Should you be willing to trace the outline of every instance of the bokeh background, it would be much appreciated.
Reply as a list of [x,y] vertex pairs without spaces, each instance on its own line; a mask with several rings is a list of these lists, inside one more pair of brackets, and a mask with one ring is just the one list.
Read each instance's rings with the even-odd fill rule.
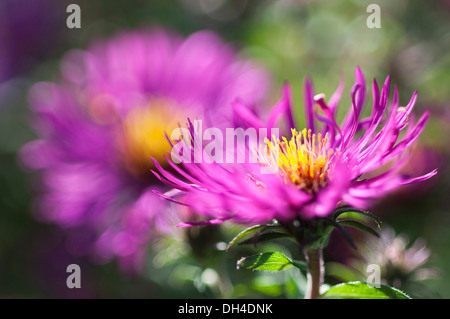
[[[33,173],[25,169],[18,159],[18,152],[24,144],[36,138],[30,126],[30,112],[27,99],[28,89],[36,82],[53,80],[58,73],[61,58],[72,49],[83,49],[97,39],[108,37],[122,30],[131,30],[145,26],[163,26],[186,36],[198,30],[213,30],[238,50],[241,57],[256,60],[273,74],[268,106],[276,101],[284,81],[290,81],[294,94],[294,103],[300,108],[302,93],[301,87],[304,76],[311,76],[317,91],[331,96],[341,79],[345,78],[347,86],[342,105],[349,103],[349,85],[353,81],[355,67],[359,64],[369,82],[374,76],[381,83],[388,74],[399,87],[401,103],[406,103],[415,90],[420,91],[414,113],[420,114],[427,109],[431,110],[431,118],[415,150],[414,160],[408,169],[415,172],[426,172],[439,167],[439,174],[429,181],[394,194],[372,209],[385,225],[409,237],[411,244],[418,238],[425,240],[432,254],[427,265],[438,270],[438,278],[426,280],[404,288],[413,296],[428,298],[450,298],[450,227],[449,174],[447,167],[450,150],[450,2],[446,0],[421,1],[417,0],[378,1],[347,0],[343,1],[263,0],[114,0],[83,1],[41,0],[0,0],[0,298],[164,298],[295,298],[301,295],[303,278],[293,272],[273,273],[255,273],[236,269],[236,260],[257,250],[252,247],[238,247],[226,253],[224,246],[241,228],[231,225],[178,230],[175,237],[162,238],[149,247],[144,270],[134,274],[124,274],[115,261],[99,265],[87,257],[71,255],[65,246],[66,234],[59,227],[37,221],[31,212],[34,198]],[[336,264],[349,264],[355,254],[336,233],[324,256],[333,271],[327,274],[327,281],[333,283],[350,276]],[[66,288],[66,266],[73,263],[79,264],[82,270],[82,289]],[[66,7],[74,2],[81,7],[82,29],[68,29]],[[370,29],[366,26],[367,6],[373,2],[381,7],[381,29]],[[257,248],[261,250],[285,250],[283,242]]]

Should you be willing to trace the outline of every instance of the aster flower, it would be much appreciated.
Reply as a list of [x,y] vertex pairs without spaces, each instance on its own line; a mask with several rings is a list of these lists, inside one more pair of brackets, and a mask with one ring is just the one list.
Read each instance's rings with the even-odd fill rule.
[[30,103],[34,116],[32,122],[39,139],[24,146],[20,155],[26,166],[38,172],[38,196],[35,207],[36,215],[39,219],[58,224],[69,233],[68,246],[75,254],[92,255],[98,262],[105,262],[116,256],[120,257],[121,265],[130,271],[141,265],[145,246],[158,234],[167,233],[176,219],[168,204],[153,193],[153,189],[165,190],[149,171],[154,167],[150,157],[160,159],[170,148],[164,139],[164,132],[172,130],[186,116],[202,119],[211,125],[223,125],[232,118],[227,106],[237,96],[242,96],[249,104],[256,104],[263,98],[268,83],[266,72],[250,61],[239,60],[234,50],[211,32],[198,32],[184,39],[177,35],[160,29],[123,32],[109,39],[95,42],[87,51],[78,50],[68,53],[61,63],[62,79],[57,83],[38,83],[30,91]]
[[[183,169],[171,162],[172,166],[182,177],[172,174],[157,164],[158,171],[155,175],[175,190],[160,196],[191,207],[208,220],[198,223],[184,223],[179,226],[221,223],[227,220],[248,225],[269,225],[275,221],[284,226],[289,234],[295,237],[305,251],[308,265],[316,269],[309,273],[318,277],[311,280],[316,282],[308,296],[318,296],[322,270],[320,246],[324,245],[329,228],[324,226],[330,223],[341,228],[337,221],[338,216],[349,210],[355,210],[376,220],[374,216],[362,210],[370,207],[373,201],[404,185],[425,180],[436,174],[436,170],[418,177],[406,176],[398,172],[408,160],[410,146],[417,140],[427,121],[430,112],[426,112],[416,121],[412,113],[417,97],[416,91],[405,106],[400,106],[398,90],[394,87],[392,100],[389,104],[390,78],[386,79],[380,91],[376,79],[372,85],[372,110],[369,116],[363,117],[366,103],[366,84],[362,71],[357,67],[355,74],[356,80],[351,90],[351,105],[340,125],[336,116],[338,106],[344,87],[342,81],[328,102],[323,94],[315,95],[312,83],[308,78],[304,83],[304,96],[306,128],[301,128],[295,120],[289,84],[283,87],[281,98],[265,121],[254,114],[243,101],[237,100],[232,103],[236,118],[247,127],[264,129],[261,134],[267,134],[265,142],[256,147],[250,143],[233,146],[234,158],[246,158],[245,162],[221,163],[213,160],[204,147],[204,161],[185,161],[190,157],[172,152],[172,159],[183,164]],[[194,156],[202,146],[198,141],[201,134],[190,120],[188,124],[189,135],[180,141],[183,150],[190,150]],[[341,220],[341,224],[371,230],[358,221]],[[269,134],[275,128],[283,129],[282,138]]]
[[419,281],[438,277],[439,272],[436,268],[425,267],[430,260],[431,252],[424,239],[420,238],[411,243],[408,237],[404,234],[396,235],[393,229],[388,227],[384,227],[380,234],[379,240],[370,239],[364,242],[360,251],[361,259],[356,262],[356,266],[361,265],[364,271],[364,266],[371,264],[375,264],[379,266],[381,271],[382,283],[389,284],[395,287],[400,288],[404,287],[409,281]]
[[[398,92],[395,86],[392,101],[389,106],[390,77],[387,78],[380,93],[377,82],[373,82],[373,103],[371,116],[362,118],[366,92],[365,79],[358,67],[356,73],[356,82],[351,91],[352,105],[341,125],[337,125],[336,112],[343,89],[342,83],[327,103],[323,94],[315,95],[310,79],[305,81],[304,91],[305,109],[307,128],[299,129],[294,120],[289,86],[285,84],[280,102],[276,105],[265,122],[256,116],[240,101],[235,101],[233,106],[238,118],[249,127],[273,129],[278,119],[284,119],[286,129],[283,138],[268,139],[254,151],[248,147],[236,146],[237,152],[246,152],[246,159],[250,153],[256,156],[257,163],[245,162],[232,165],[206,161],[202,163],[183,163],[184,175],[192,183],[187,183],[161,169],[162,179],[182,192],[183,202],[195,208],[197,212],[222,221],[230,219],[239,223],[249,224],[266,223],[274,219],[286,221],[328,216],[342,203],[361,209],[369,208],[372,201],[403,185],[425,180],[436,174],[436,170],[418,177],[399,175],[399,170],[408,160],[410,146],[417,140],[427,121],[430,112],[425,112],[416,123],[412,112],[417,96],[416,91],[406,106],[399,106]],[[260,167],[272,168],[277,174],[262,174]],[[194,136],[196,128],[190,123],[189,128]],[[186,145],[185,149],[196,149],[191,145]]]

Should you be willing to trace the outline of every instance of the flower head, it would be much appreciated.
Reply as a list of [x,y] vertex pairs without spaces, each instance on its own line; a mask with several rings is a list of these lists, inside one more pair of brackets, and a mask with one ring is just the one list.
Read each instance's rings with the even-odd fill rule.
[[39,139],[26,145],[21,152],[21,158],[27,166],[38,171],[39,187],[36,210],[40,219],[56,223],[68,230],[70,247],[75,253],[93,255],[100,261],[106,261],[118,255],[124,266],[134,267],[142,257],[145,245],[159,233],[166,233],[174,223],[174,216],[167,202],[161,200],[152,190],[167,191],[151,174],[150,169],[155,167],[150,157],[160,159],[170,149],[163,135],[176,127],[187,116],[203,119],[211,125],[224,125],[232,119],[227,107],[236,96],[242,96],[249,104],[256,104],[263,98],[268,83],[266,72],[249,61],[239,60],[234,51],[211,32],[198,32],[184,39],[163,29],[124,32],[107,40],[95,42],[87,51],[71,51],[62,61],[62,80],[58,83],[37,83],[30,92],[30,102],[34,117],[33,123]]
[[[290,90],[287,84],[283,88],[282,97],[265,121],[258,117],[241,101],[237,100],[233,105],[236,118],[247,127],[270,130],[277,128],[283,130],[281,138],[274,136],[255,147],[248,145],[237,145],[233,151],[253,154],[256,161],[248,160],[244,163],[222,163],[207,161],[200,163],[183,163],[184,170],[172,165],[187,181],[165,171],[161,166],[156,174],[159,178],[178,190],[162,196],[193,207],[196,211],[213,220],[205,222],[218,222],[230,219],[244,224],[267,223],[274,219],[286,222],[298,219],[306,220],[318,217],[327,217],[339,206],[345,204],[361,209],[367,208],[373,201],[402,185],[421,181],[430,178],[436,171],[414,178],[401,174],[400,169],[408,160],[410,146],[417,140],[429,116],[428,111],[416,122],[412,112],[417,96],[417,91],[405,106],[400,106],[398,90],[394,87],[392,100],[389,104],[390,80],[388,76],[380,92],[376,79],[372,85],[372,110],[369,116],[363,117],[366,100],[366,83],[361,70],[356,68],[356,81],[351,90],[351,105],[340,125],[336,116],[338,106],[344,87],[342,82],[328,102],[323,94],[315,95],[311,81],[307,79],[304,84],[305,120],[307,127],[302,129],[294,119]],[[196,132],[190,123],[192,151],[196,149]],[[275,173],[267,175],[267,170]]]
[[356,265],[360,265],[363,269],[368,264],[376,264],[380,266],[383,283],[392,285],[398,288],[405,286],[408,281],[417,281],[434,278],[438,278],[439,273],[438,269],[426,267],[430,260],[431,252],[423,239],[418,239],[411,244],[406,235],[402,234],[396,235],[393,229],[386,227],[380,234],[380,238],[376,240],[371,239],[365,242],[361,250],[361,256],[362,260],[355,262]]

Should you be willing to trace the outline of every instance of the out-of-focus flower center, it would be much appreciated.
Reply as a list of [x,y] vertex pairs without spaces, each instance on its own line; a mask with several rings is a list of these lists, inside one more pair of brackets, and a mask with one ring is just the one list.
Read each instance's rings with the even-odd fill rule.
[[149,175],[149,171],[154,165],[151,159],[152,157],[161,163],[165,162],[164,157],[172,149],[164,134],[170,134],[184,119],[180,111],[173,107],[173,104],[163,99],[151,100],[148,106],[136,108],[130,111],[127,115],[123,123],[123,135],[124,139],[122,149],[124,154],[126,169],[136,176]]
[[315,193],[322,187],[326,186],[328,179],[328,172],[330,164],[330,158],[333,154],[333,150],[327,148],[328,133],[323,137],[321,133],[317,135],[306,129],[299,132],[292,128],[292,138],[288,141],[284,136],[282,140],[274,138],[272,141],[266,140],[266,145],[261,145],[258,154],[258,159],[262,164],[267,165],[276,169],[286,182],[292,182],[300,188],[310,193]]

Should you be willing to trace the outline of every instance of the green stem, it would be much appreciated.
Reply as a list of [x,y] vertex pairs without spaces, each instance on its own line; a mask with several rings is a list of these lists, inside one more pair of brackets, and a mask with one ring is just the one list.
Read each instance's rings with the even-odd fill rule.
[[307,278],[307,290],[305,295],[305,299],[317,299],[320,295],[320,288],[323,282],[324,271],[322,247],[318,248],[312,249],[305,248],[304,252],[306,259],[308,269]]

